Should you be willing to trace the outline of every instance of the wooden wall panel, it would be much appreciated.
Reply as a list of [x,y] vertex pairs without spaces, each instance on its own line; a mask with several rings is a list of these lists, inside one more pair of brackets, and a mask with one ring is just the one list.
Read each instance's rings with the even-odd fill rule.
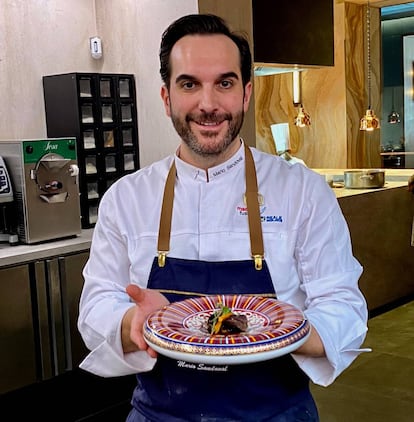
[[293,106],[292,93],[292,73],[255,78],[256,129],[257,148],[270,152],[274,151],[274,143],[270,130],[270,123],[289,123],[292,154],[304,160],[309,167],[320,168],[347,168],[346,153],[347,142],[346,133],[346,100],[345,89],[346,85],[344,63],[344,5],[336,5],[334,14],[335,22],[335,65],[331,67],[325,67],[314,69],[308,69],[302,72],[302,101],[306,111],[311,115],[312,123],[311,127],[299,128],[293,124],[297,109]]
[[[380,130],[369,133],[359,131],[359,122],[368,105],[367,91],[366,38],[366,6],[343,1],[335,1],[334,13],[335,63],[333,67],[310,68],[302,72],[302,101],[306,111],[311,115],[312,123],[311,127],[299,128],[293,124],[297,111],[292,102],[292,73],[254,77],[254,98],[247,116],[242,134],[250,145],[255,145],[261,150],[272,153],[276,152],[270,129],[270,124],[288,122],[290,131],[292,154],[304,160],[309,167],[318,168],[371,168],[380,167]],[[225,17],[234,29],[243,29],[252,37],[251,29],[250,0],[199,0],[199,11],[215,13]],[[371,8],[371,69],[372,105],[377,115],[381,116],[380,89],[380,9]]]
[[[335,5],[334,21],[335,33],[335,66],[302,71],[302,100],[306,111],[312,116],[312,126],[304,128],[298,128],[292,124],[297,111],[292,105],[292,74],[285,74],[255,78],[255,96],[256,142],[259,149],[270,152],[275,150],[269,124],[288,122],[291,136],[292,153],[305,161],[308,166],[315,168],[371,168],[380,167],[380,131],[364,132],[359,130],[359,122],[368,105],[366,11],[366,6],[345,2]],[[377,115],[381,116],[380,86],[381,82],[380,65],[380,18],[379,9],[371,8],[371,73],[372,105]]]

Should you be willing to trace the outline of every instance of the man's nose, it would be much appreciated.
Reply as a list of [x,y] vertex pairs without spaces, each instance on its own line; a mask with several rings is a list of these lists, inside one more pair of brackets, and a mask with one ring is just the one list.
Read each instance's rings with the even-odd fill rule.
[[207,112],[211,112],[216,110],[218,107],[218,96],[214,89],[209,87],[206,87],[202,89],[199,105],[200,110]]

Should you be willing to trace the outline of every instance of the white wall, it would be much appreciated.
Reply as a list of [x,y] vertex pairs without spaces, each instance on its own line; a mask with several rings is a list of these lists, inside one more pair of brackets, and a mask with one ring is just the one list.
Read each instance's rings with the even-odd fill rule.
[[[142,167],[174,151],[179,141],[170,121],[165,115],[160,96],[161,79],[159,75],[158,53],[161,34],[168,24],[178,17],[188,13],[198,13],[197,0],[8,0],[1,0],[0,21],[0,139],[22,139],[46,137],[46,127],[41,76],[52,74],[75,72],[131,73],[135,75],[137,88],[140,159]],[[89,51],[89,37],[97,35],[102,38],[104,58],[98,61],[91,58]]]

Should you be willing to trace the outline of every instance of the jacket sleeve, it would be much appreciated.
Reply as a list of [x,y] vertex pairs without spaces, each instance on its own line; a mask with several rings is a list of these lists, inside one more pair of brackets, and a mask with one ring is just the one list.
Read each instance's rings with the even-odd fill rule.
[[298,244],[296,252],[301,281],[301,289],[305,293],[304,313],[321,338],[325,348],[326,358],[316,358],[298,354],[292,355],[298,364],[314,383],[324,386],[331,384],[354,360],[360,353],[371,350],[361,348],[366,335],[368,314],[366,301],[358,285],[362,270],[361,265],[353,255],[350,234],[347,224],[337,200],[326,183],[315,182],[298,236]]
[[116,225],[116,208],[113,203],[110,192],[107,190],[107,195],[102,199],[99,210],[99,219],[95,227],[92,242],[89,259],[83,271],[84,285],[79,306],[78,329],[86,346],[91,351],[81,364],[81,368],[100,376],[108,377],[125,375],[152,370],[156,360],[152,358],[145,352],[123,353],[121,341],[121,324],[124,314],[131,306],[135,306],[130,300],[125,288],[131,282],[129,273],[130,263],[128,257],[127,242],[123,235]]

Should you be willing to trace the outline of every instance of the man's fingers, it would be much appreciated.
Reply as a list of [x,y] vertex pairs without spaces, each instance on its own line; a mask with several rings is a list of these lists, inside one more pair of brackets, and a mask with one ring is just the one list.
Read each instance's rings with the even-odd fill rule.
[[148,355],[153,358],[156,358],[158,355],[158,353],[150,347],[148,347],[147,350]]
[[143,289],[142,289],[136,285],[132,284],[131,284],[126,287],[126,291],[131,298],[132,299],[137,303],[143,300],[144,293]]

